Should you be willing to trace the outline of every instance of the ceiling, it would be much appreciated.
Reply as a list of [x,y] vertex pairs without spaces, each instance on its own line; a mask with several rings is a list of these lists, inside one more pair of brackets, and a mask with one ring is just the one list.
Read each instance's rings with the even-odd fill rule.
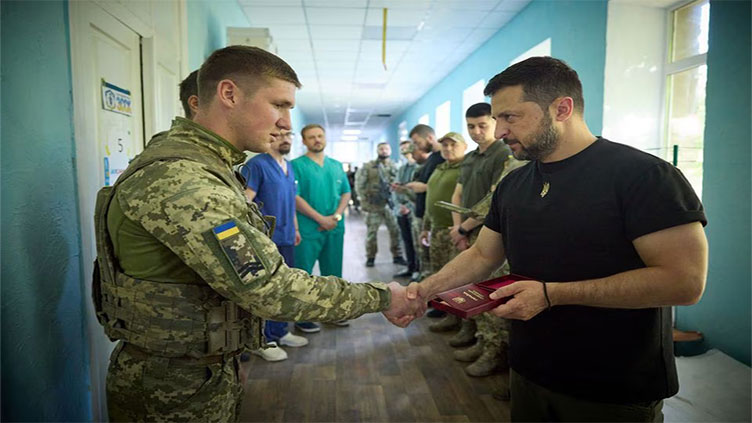
[[[303,85],[297,96],[298,105],[310,123],[322,123],[326,128],[329,141],[340,141],[343,129],[361,130],[358,140],[376,140],[389,120],[403,111],[444,77],[528,4],[530,0],[238,0],[252,27],[269,28],[278,55],[294,67]],[[383,18],[383,8],[387,8],[386,71],[381,60]]]

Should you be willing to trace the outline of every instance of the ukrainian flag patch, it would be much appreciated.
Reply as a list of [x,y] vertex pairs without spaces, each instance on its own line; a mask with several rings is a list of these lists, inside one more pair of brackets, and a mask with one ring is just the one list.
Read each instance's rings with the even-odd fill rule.
[[223,240],[239,233],[239,229],[233,220],[228,222],[214,228],[213,232],[218,240]]

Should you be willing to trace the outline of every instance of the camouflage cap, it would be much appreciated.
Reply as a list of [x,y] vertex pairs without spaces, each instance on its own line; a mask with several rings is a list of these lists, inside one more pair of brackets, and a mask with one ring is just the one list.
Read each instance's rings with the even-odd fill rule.
[[[402,154],[410,153],[414,152],[415,147],[413,143],[411,141],[407,140],[403,140],[402,142],[401,140],[399,147]],[[407,146],[405,147],[403,152],[403,146]]]
[[461,134],[456,132],[449,132],[440,138],[438,142],[441,143],[446,140],[451,140],[458,143],[466,144],[466,142]]

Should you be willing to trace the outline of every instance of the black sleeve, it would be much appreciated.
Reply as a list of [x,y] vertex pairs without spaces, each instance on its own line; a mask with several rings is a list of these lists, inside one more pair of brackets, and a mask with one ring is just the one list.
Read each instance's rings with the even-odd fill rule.
[[494,231],[494,232],[501,233],[502,224],[501,217],[499,201],[499,193],[503,186],[505,185],[503,180],[496,188],[492,197],[489,211],[484,222],[484,226]]
[[661,161],[645,171],[641,176],[632,179],[624,189],[622,199],[624,214],[625,233],[630,241],[644,235],[672,227],[697,221],[701,222],[703,226],[707,223],[702,204],[689,183],[680,170],[667,162]]

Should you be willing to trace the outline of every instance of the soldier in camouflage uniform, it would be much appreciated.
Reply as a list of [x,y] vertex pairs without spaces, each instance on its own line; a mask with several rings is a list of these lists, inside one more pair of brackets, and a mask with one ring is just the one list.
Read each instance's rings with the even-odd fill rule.
[[258,48],[234,46],[214,52],[199,72],[199,109],[194,122],[177,117],[169,131],[156,136],[111,187],[103,188],[98,195],[95,216],[97,255],[92,291],[97,317],[110,339],[119,341],[111,356],[107,380],[108,409],[112,421],[237,421],[242,393],[237,356],[242,350],[263,347],[262,318],[291,321],[307,319],[329,321],[353,318],[365,313],[384,310],[389,320],[402,326],[423,309],[407,303],[401,285],[377,283],[353,284],[336,277],[314,277],[301,270],[287,268],[269,236],[274,222],[261,216],[255,203],[247,202],[241,184],[231,167],[244,159],[243,149],[263,153],[282,130],[289,130],[295,90],[300,84],[294,71],[279,58]]
[[[514,160],[508,147],[502,142],[494,138],[495,122],[491,115],[491,106],[487,103],[477,103],[468,108],[466,115],[467,128],[472,138],[478,145],[478,149],[466,155],[453,197],[453,203],[465,207],[472,207],[493,191],[505,169],[506,163]],[[450,341],[451,346],[464,346],[472,344],[478,339],[478,343],[467,349],[455,352],[455,358],[461,361],[474,362],[464,369],[468,375],[477,377],[490,375],[497,370],[504,370],[508,368],[508,361],[506,357],[506,349],[508,342],[507,324],[504,320],[489,313],[483,313],[471,319],[463,320],[461,330]],[[483,219],[453,213],[454,223],[450,236],[461,251],[467,249],[478,236]]]
[[[430,245],[430,255],[431,267],[434,272],[438,271],[458,254],[459,250],[453,244],[449,233],[452,226],[452,219],[451,212],[436,205],[440,201],[450,202],[459,176],[461,165],[467,145],[461,134],[450,132],[438,140],[441,146],[441,155],[446,161],[436,167],[427,183],[426,208],[423,224],[423,233],[420,240],[426,240]],[[449,314],[442,320],[429,326],[429,330],[439,332],[453,330],[459,325],[460,319],[453,315]]]
[[390,186],[396,180],[397,172],[397,166],[390,160],[391,148],[388,143],[382,142],[377,145],[378,158],[363,165],[356,175],[356,189],[361,199],[361,209],[366,212],[366,223],[367,227],[366,244],[367,267],[373,267],[377,250],[377,238],[378,230],[382,222],[386,224],[389,234],[391,251],[394,263],[403,265],[407,264],[402,255],[402,251],[399,228],[395,217],[392,212],[393,204],[391,197]]

